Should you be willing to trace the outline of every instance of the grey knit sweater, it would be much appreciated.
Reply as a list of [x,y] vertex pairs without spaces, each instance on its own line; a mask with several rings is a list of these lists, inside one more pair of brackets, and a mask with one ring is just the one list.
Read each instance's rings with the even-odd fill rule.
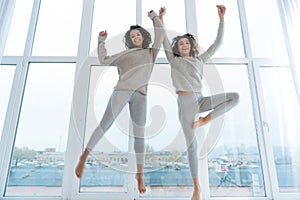
[[204,53],[197,57],[178,57],[174,56],[171,45],[167,37],[165,37],[163,43],[167,58],[171,66],[171,74],[173,85],[176,90],[176,92],[180,91],[184,91],[201,92],[202,86],[201,82],[203,74],[203,64],[215,53],[222,43],[223,39],[224,25],[223,21],[219,23],[218,33],[215,41]]
[[163,40],[165,36],[165,32],[161,21],[155,12],[152,12],[149,16],[153,21],[155,38],[153,44],[151,48],[136,48],[128,49],[114,55],[110,56],[107,55],[107,51],[105,47],[105,38],[100,36],[98,38],[98,57],[101,64],[117,66],[119,77],[118,82],[114,89],[117,90],[129,90],[138,91],[144,94],[147,94],[147,88],[148,84],[153,68],[156,57],[158,53]]

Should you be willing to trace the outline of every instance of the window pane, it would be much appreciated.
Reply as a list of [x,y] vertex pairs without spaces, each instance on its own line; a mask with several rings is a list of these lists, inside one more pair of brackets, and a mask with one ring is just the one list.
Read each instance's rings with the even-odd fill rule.
[[34,43],[32,55],[37,56],[73,56],[77,55],[77,51],[79,38],[80,27],[81,21],[82,5],[82,1],[64,0],[65,1],[57,0],[53,0],[49,1],[41,1],[38,23],[37,25]]
[[[81,192],[114,192],[118,193],[123,192],[127,192],[128,166],[128,123],[129,125],[128,110],[126,107],[95,147],[87,160],[83,176],[81,180],[80,189]],[[84,147],[85,147],[95,128],[97,127],[101,120],[114,87],[118,80],[117,68],[113,67],[92,66],[91,71],[89,93],[87,116],[84,143]]]
[[[249,31],[252,50],[254,57],[258,57],[275,58],[281,61],[283,65],[289,65],[285,42],[280,18],[279,14],[276,0],[267,0],[263,1],[257,0],[245,0],[245,6],[247,17],[248,27]],[[268,13],[266,16],[266,10]]]
[[26,39],[31,15],[33,3],[33,0],[25,0],[27,1],[21,0],[23,1],[16,1],[13,17],[11,23],[10,29],[8,35],[4,52],[4,55],[8,55],[17,56],[23,55]]
[[61,195],[61,191],[64,161],[71,108],[71,103],[75,72],[75,64],[71,64],[49,63],[45,64],[37,63],[31,63],[29,69],[25,92],[22,105],[14,149],[7,183],[6,196],[57,196]]
[[260,67],[260,71],[262,80],[262,84],[264,95],[265,106],[268,122],[269,132],[272,142],[277,178],[280,192],[300,192],[300,150],[299,146],[300,136],[300,126],[299,122],[300,116],[300,108],[295,91],[295,89],[291,69],[288,67]]
[[223,0],[216,3],[216,1],[211,1],[202,0],[196,1],[197,15],[198,24],[197,22],[198,32],[198,38],[199,46],[205,51],[214,41],[216,37],[219,23],[218,10],[217,12],[216,4],[222,4],[226,6],[224,39],[222,46],[218,50],[213,57],[245,57],[244,52],[243,42],[240,24],[239,15],[237,4],[237,1],[227,1]]
[[1,138],[3,127],[6,115],[7,107],[9,100],[12,85],[15,71],[15,66],[4,65],[0,65],[0,97],[1,95],[0,102],[0,138]]
[[238,105],[227,113],[226,112],[224,124],[220,133],[221,137],[216,140],[216,145],[208,157],[210,193],[213,196],[231,197],[236,196],[248,197],[257,196],[264,197],[265,195],[264,182],[260,152],[258,146],[257,139],[257,135],[251,99],[251,93],[248,81],[248,76],[247,67],[242,65],[218,65],[217,69],[222,79],[225,92],[237,92],[240,96],[240,101]]
[[[103,30],[107,30],[108,36],[107,40],[111,40],[113,37],[113,45],[110,49],[108,46],[108,54],[117,53],[125,49],[125,43],[123,42],[123,38],[127,30],[129,30],[130,26],[136,24],[136,0],[125,0],[127,1],[113,0],[107,1],[95,0],[93,18],[91,38],[90,51],[92,55],[97,56],[97,52],[96,50],[98,42],[98,36],[99,32]],[[110,51],[115,50],[112,52]]]

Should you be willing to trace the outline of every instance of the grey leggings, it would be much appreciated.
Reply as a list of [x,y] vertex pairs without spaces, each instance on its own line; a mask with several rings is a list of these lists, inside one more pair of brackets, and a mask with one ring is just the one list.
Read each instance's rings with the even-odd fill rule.
[[105,133],[111,126],[114,121],[128,102],[129,106],[130,114],[132,120],[134,139],[134,148],[136,155],[136,160],[137,164],[144,164],[144,150],[145,146],[144,137],[146,118],[146,110],[147,102],[146,95],[140,93],[140,92],[125,90],[115,90],[112,94],[109,101],[105,112],[100,123],[93,132],[91,137],[86,147],[91,150],[95,147],[98,142],[103,136]]
[[199,178],[198,169],[198,148],[197,141],[195,135],[194,129],[192,127],[196,114],[212,110],[211,111],[210,114],[213,120],[214,119],[231,109],[238,104],[239,100],[239,95],[236,93],[224,93],[206,97],[203,97],[201,93],[197,93],[195,94],[178,96],[179,119],[185,136],[186,143],[188,150],[188,157],[191,175],[192,175],[192,178]]

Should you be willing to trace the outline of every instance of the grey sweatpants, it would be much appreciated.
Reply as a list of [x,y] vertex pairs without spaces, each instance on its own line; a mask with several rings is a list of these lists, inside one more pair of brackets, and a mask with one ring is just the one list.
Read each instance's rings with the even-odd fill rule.
[[195,94],[178,96],[179,119],[184,133],[188,152],[188,157],[191,175],[192,175],[192,178],[199,178],[198,167],[198,147],[194,129],[192,127],[196,114],[204,112],[211,111],[210,114],[213,120],[214,119],[231,109],[238,104],[239,100],[239,95],[236,93],[224,93],[206,97],[203,97],[201,93],[197,93]]
[[93,132],[86,147],[92,150],[110,127],[127,103],[129,104],[130,115],[133,127],[134,141],[134,148],[136,155],[136,160],[137,164],[144,164],[144,159],[145,143],[144,138],[146,118],[147,100],[146,95],[140,93],[140,92],[125,90],[115,90],[112,94],[109,101],[105,112],[100,123]]

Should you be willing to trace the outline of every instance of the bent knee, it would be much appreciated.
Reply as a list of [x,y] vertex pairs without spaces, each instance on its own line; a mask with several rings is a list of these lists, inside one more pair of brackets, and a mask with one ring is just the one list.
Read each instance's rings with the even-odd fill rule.
[[238,93],[232,92],[234,93],[229,93],[230,100],[233,105],[237,105],[239,103],[240,99],[240,97]]

